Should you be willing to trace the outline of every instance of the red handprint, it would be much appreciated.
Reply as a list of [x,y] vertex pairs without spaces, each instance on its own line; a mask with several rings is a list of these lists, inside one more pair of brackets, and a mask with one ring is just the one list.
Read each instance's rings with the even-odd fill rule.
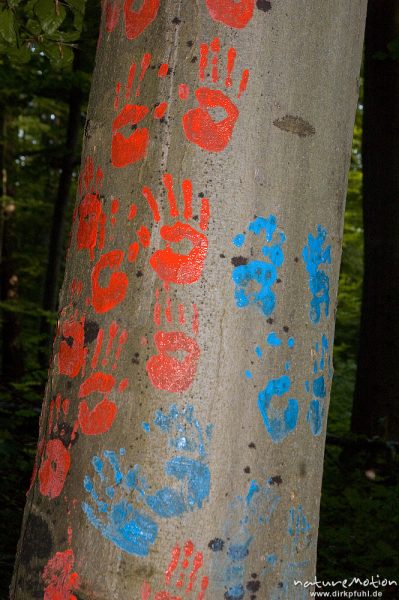
[[44,568],[42,576],[45,585],[44,596],[44,600],[78,600],[73,592],[78,589],[80,582],[80,576],[73,570],[75,559],[73,551],[70,549],[63,552],[57,552],[54,557],[50,559]]
[[[153,597],[150,583],[146,582],[142,585],[141,596],[141,600],[182,600],[190,597],[196,600],[204,600],[209,581],[207,575],[198,580],[198,574],[203,565],[203,554],[199,552],[194,553],[194,545],[192,541],[187,541],[184,546],[183,555],[179,543],[174,547],[171,553],[171,560],[165,572],[165,589],[156,593]],[[171,580],[177,568],[176,579],[173,584]]]
[[241,29],[245,27],[252,18],[254,10],[255,0],[206,0],[206,5],[211,16],[214,20],[234,28]]
[[[149,113],[149,108],[145,105],[127,103],[121,110],[119,110],[120,98],[122,87],[119,81],[116,86],[116,96],[114,107],[118,113],[113,122],[112,129],[111,158],[113,166],[118,167],[124,167],[142,160],[146,155],[149,142],[149,131],[147,127],[137,127]],[[143,57],[141,63],[141,69],[135,95],[138,99],[141,91],[141,84],[151,63],[152,55],[146,52]],[[136,63],[133,63],[130,68],[125,90],[125,100],[128,101],[131,95],[132,88],[137,68]],[[162,119],[167,109],[167,103],[163,102],[154,109],[153,117],[156,119]],[[169,68],[167,64],[163,64],[159,66],[158,77],[163,78],[168,74]],[[129,135],[125,136],[119,131],[127,128],[135,130]]]
[[[180,331],[157,331],[154,335],[154,343],[158,353],[148,359],[146,369],[151,382],[154,387],[171,392],[183,392],[191,386],[196,374],[200,351],[199,345],[194,338]],[[158,289],[154,313],[154,321],[157,326],[161,327],[161,314],[160,293]],[[166,323],[171,324],[173,320],[170,295],[166,296],[165,315]],[[198,332],[198,309],[194,303],[193,308],[192,329],[195,336]],[[178,310],[178,319],[180,326],[185,324],[185,306],[179,303]],[[178,355],[184,352],[184,358]]]
[[[174,218],[181,217],[187,222],[178,221],[171,225],[163,225],[160,230],[160,235],[166,243],[166,248],[154,252],[150,259],[150,264],[160,279],[167,283],[172,283],[184,285],[196,282],[201,276],[208,248],[208,240],[206,235],[188,223],[193,220],[192,203],[193,192],[191,180],[183,180],[182,189],[184,205],[183,215],[180,215],[173,187],[173,177],[166,173],[163,177],[163,183],[166,190],[170,216]],[[207,231],[210,214],[209,200],[202,197],[200,210],[199,221],[200,228],[203,232]],[[148,202],[155,222],[161,221],[157,202],[149,188],[144,187],[142,191]],[[173,251],[169,244],[178,244],[186,240],[192,244],[191,250],[186,254]]]
[[102,171],[100,167],[96,168],[96,173],[94,178],[94,164],[92,159],[89,155],[86,159],[83,171],[79,178],[78,192],[81,197],[84,194],[83,198],[78,207],[78,214],[77,243],[78,250],[87,249],[92,260],[94,257],[94,251],[98,242],[99,249],[102,249],[104,244],[104,230],[106,218],[103,212],[103,206],[99,196],[103,175]]
[[135,0],[125,0],[124,8],[126,37],[130,40],[137,38],[154,20],[157,16],[160,5],[160,0],[144,0],[140,3],[141,7],[137,10],[131,8],[135,4]]
[[[217,89],[212,89],[208,87],[200,87],[195,92],[199,107],[188,111],[183,117],[182,122],[185,135],[189,141],[210,152],[222,152],[229,143],[239,115],[239,111],[235,103],[223,92]],[[219,71],[218,67],[220,47],[220,38],[215,38],[209,45],[201,43],[200,50],[199,80],[204,82],[206,70],[208,66],[208,55],[210,50],[212,54],[211,65],[211,76],[213,83],[217,83],[219,79]],[[227,72],[225,80],[225,88],[232,88],[232,77],[237,51],[233,48],[229,48],[227,55]],[[239,99],[246,89],[249,77],[249,70],[245,69],[242,73],[237,96]],[[212,117],[210,109],[223,109],[227,116],[219,121]],[[185,101],[189,95],[189,87],[185,84],[181,84],[179,88],[179,97]]]

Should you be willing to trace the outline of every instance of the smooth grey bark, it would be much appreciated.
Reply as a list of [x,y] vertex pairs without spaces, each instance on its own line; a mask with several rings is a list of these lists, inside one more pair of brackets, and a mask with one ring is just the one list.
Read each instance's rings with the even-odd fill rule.
[[[126,40],[121,23],[110,33],[102,32],[93,80],[82,166],[89,155],[103,171],[102,185],[89,181],[77,199],[93,194],[102,205],[106,220],[105,247],[92,252],[78,248],[78,214],[74,222],[61,301],[60,335],[56,340],[42,418],[39,472],[28,498],[10,598],[26,600],[62,591],[63,597],[148,600],[164,589],[173,597],[286,599],[307,598],[309,593],[293,582],[314,579],[324,443],[332,370],[331,361],[343,219],[366,6],[365,0],[317,2],[256,3],[255,13],[245,29],[230,28],[211,18],[211,1],[186,2],[166,0],[152,24],[135,40]],[[211,213],[207,235],[209,244],[202,274],[194,283],[162,285],[150,257],[165,246],[160,225],[172,223],[161,177],[171,173],[179,206],[183,181],[192,180],[194,217],[188,222],[198,230],[198,211],[203,197],[209,198]],[[70,434],[94,358],[100,328],[107,334],[128,332],[113,375],[117,383],[128,377],[129,387],[117,394],[116,386],[108,395],[119,409],[112,427],[101,435],[86,435],[81,421],[77,437]],[[125,99],[125,83],[133,60],[139,67],[144,53],[153,55],[139,94],[129,102],[151,107],[165,100],[170,104],[162,120],[146,119],[150,140],[146,158],[122,168],[111,166],[112,124]],[[193,91],[204,86],[225,93],[240,110],[230,141],[222,151],[208,151],[190,141],[200,129],[185,135],[181,119],[197,105]],[[185,352],[176,352],[181,378],[173,378],[173,368],[151,379],[151,357],[156,354],[153,337],[158,330],[184,333],[195,340],[201,354],[190,385],[181,392],[164,389],[188,383],[188,370],[183,368]],[[124,299],[108,312],[98,312],[102,305],[93,301],[90,271],[106,251],[120,251],[119,283],[129,280]],[[48,452],[61,441],[70,457],[70,468],[61,491],[45,479],[60,458]],[[76,372],[80,346],[65,323],[77,323],[84,314],[87,358],[86,373],[67,377],[65,371]],[[208,52],[209,63],[204,81],[199,76],[200,44],[207,44],[220,37],[219,81],[212,81],[212,59],[218,50]],[[135,263],[131,245],[142,224],[152,229],[149,248],[144,240]],[[179,584],[180,574],[190,570],[198,551],[192,594]],[[49,420],[52,398],[70,399],[70,405],[58,408],[59,427]],[[230,47],[237,49],[232,85],[226,75],[226,55]],[[159,222],[145,199],[149,188],[160,202]],[[189,540],[196,546],[193,554],[176,568],[179,548],[190,554]],[[236,98],[244,69],[250,69],[247,90]],[[192,94],[185,100],[179,100],[179,84],[188,84]],[[195,304],[198,308],[198,334],[189,329]],[[121,82],[120,105],[113,112],[115,83]],[[134,523],[144,533],[139,540],[126,525]],[[163,79],[156,75],[162,62],[171,66]],[[67,368],[60,372],[61,352],[70,356]],[[106,289],[113,273],[103,273],[100,285]],[[184,240],[178,251],[188,253],[192,246]],[[101,395],[87,398],[91,410]],[[177,305],[185,304],[185,324]],[[113,363],[105,355],[104,372]],[[160,515],[168,511],[180,512],[179,516]],[[205,480],[210,473],[210,497]]]

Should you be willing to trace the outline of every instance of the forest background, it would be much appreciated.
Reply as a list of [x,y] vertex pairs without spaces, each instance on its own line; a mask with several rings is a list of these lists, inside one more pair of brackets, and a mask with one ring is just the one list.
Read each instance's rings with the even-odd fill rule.
[[[1,554],[0,598],[7,598],[22,514],[37,443],[38,423],[51,349],[50,341],[56,320],[58,291],[61,283],[80,162],[81,145],[100,16],[100,1],[68,0],[54,4],[53,0],[10,0],[0,3],[0,165],[2,176],[0,223],[0,313],[2,336],[0,351],[1,376],[0,397],[0,458],[1,468],[0,501],[2,513],[0,524]],[[334,354],[335,368],[325,456],[318,552],[318,579],[342,579],[353,576],[369,578],[372,574],[390,578],[399,573],[399,555],[397,551],[399,471],[396,443],[379,438],[372,441],[351,431],[351,418],[356,376],[363,276],[362,149],[363,77],[354,133],[345,222]],[[378,56],[378,60],[399,60],[398,43],[393,40],[385,55]]]

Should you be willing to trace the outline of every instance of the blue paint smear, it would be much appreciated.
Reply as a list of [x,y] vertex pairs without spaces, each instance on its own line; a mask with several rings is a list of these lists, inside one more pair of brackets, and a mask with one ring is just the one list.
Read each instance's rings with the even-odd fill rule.
[[[313,397],[309,404],[306,417],[313,435],[318,436],[322,432],[325,414],[324,401],[327,395],[325,379],[326,375],[331,379],[332,375],[331,358],[328,353],[329,345],[326,335],[322,335],[321,344],[315,343],[315,350],[320,355],[314,362],[313,369],[314,377],[311,388]],[[307,391],[310,391],[309,381],[307,383]]]
[[277,555],[273,553],[274,554],[270,554],[265,557],[265,561],[269,564],[273,566],[277,563]]
[[282,441],[290,432],[294,430],[297,424],[298,416],[298,401],[293,398],[288,399],[287,405],[284,410],[272,407],[272,400],[274,396],[281,397],[289,392],[291,385],[290,379],[286,374],[277,379],[271,380],[263,391],[261,391],[258,397],[258,406],[266,428],[273,442],[277,443]]
[[282,342],[282,341],[277,335],[275,332],[271,332],[267,337],[267,342],[270,346],[275,347],[281,346]]
[[249,379],[253,378],[252,377],[252,375],[251,371],[247,370],[245,372],[245,376]]
[[301,504],[297,508],[293,507],[289,510],[289,515],[287,531],[290,536],[292,537],[295,544],[298,544],[300,538],[308,534],[311,530],[311,526],[303,511]]
[[289,348],[293,348],[295,345],[295,339],[292,337],[291,336],[288,340],[287,344]]
[[255,349],[255,351],[258,357],[261,358],[263,357],[263,352],[260,346],[257,346]]
[[149,433],[150,431],[150,427],[149,423],[145,422],[141,422],[143,423],[141,424],[143,429],[146,433]]
[[320,269],[321,265],[326,264],[331,264],[331,245],[324,247],[327,231],[319,225],[317,227],[317,236],[308,235],[308,244],[304,248],[302,254],[309,276],[309,288],[312,295],[309,314],[312,323],[317,324],[320,320],[323,304],[325,317],[329,315],[330,300],[329,277],[325,271]]
[[[256,306],[265,316],[269,316],[275,308],[276,298],[272,289],[277,279],[277,270],[284,263],[284,255],[282,246],[286,239],[283,233],[279,231],[277,243],[271,243],[277,227],[277,218],[271,214],[268,218],[258,217],[248,225],[248,231],[258,236],[264,234],[266,244],[262,249],[262,254],[267,260],[254,260],[245,265],[239,265],[233,269],[232,278],[235,285],[235,301],[238,308],[245,308],[249,306]],[[233,243],[240,248],[246,240],[245,234],[240,234],[233,239]]]

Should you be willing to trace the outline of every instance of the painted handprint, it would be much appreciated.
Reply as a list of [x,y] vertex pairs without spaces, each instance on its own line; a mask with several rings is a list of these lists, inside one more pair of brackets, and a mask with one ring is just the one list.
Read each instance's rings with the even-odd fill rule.
[[[223,92],[219,89],[214,89],[210,87],[199,87],[194,93],[199,106],[189,110],[184,114],[182,121],[184,133],[188,141],[210,152],[221,152],[227,147],[231,139],[239,114],[237,106],[229,97],[228,93]],[[200,83],[205,81],[209,64],[209,53],[213,54],[210,63],[211,64],[211,78],[214,85],[219,83],[219,64],[220,42],[219,38],[215,38],[210,44],[201,44],[200,49],[199,76]],[[232,75],[237,54],[235,48],[230,48],[227,53],[227,66],[224,84],[227,92],[233,85]],[[245,69],[242,73],[236,98],[241,98],[247,87],[249,76],[249,70]],[[180,84],[179,89],[179,96],[181,100],[187,100],[191,91],[186,84]],[[216,120],[212,115],[213,109],[222,109],[226,115],[222,120]]]
[[105,0],[104,5],[106,31],[109,33],[113,31],[118,24],[122,10],[122,2],[123,6],[125,33],[127,39],[132,40],[140,36],[155,19],[158,13],[160,5],[160,0],[142,0],[139,4],[139,8],[134,9],[135,0],[109,0]]
[[99,194],[101,187],[103,176],[101,168],[95,169],[92,157],[88,156],[85,161],[83,172],[79,175],[78,189],[79,197],[83,197],[78,206],[78,225],[76,237],[78,250],[88,250],[91,260],[93,260],[96,246],[101,250],[104,245],[104,230],[106,218],[103,211],[103,204]]
[[80,578],[77,572],[73,571],[75,559],[73,551],[70,549],[63,552],[57,552],[48,562],[44,568],[42,575],[42,579],[45,585],[44,594],[44,600],[78,600],[74,593],[78,590],[80,583]]
[[192,600],[204,600],[209,583],[208,576],[200,576],[200,572],[203,567],[203,552],[196,552],[193,542],[189,540],[185,543],[183,548],[178,544],[172,549],[170,562],[165,572],[165,585],[164,589],[153,594],[151,584],[146,582],[142,585],[141,596],[141,600],[184,600],[184,598],[192,598]]
[[253,17],[255,2],[255,0],[205,0],[206,5],[210,15],[214,20],[234,28],[241,29],[245,27]]
[[287,437],[296,427],[298,419],[299,409],[298,401],[294,398],[288,398],[284,407],[278,406],[282,404],[279,399],[289,394],[291,387],[291,378],[287,375],[283,375],[269,381],[264,389],[259,393],[258,400],[258,408],[262,417],[265,426],[273,442],[278,443]]
[[[183,211],[179,210],[174,188],[173,176],[166,172],[162,179],[166,192],[169,211],[169,215],[172,219],[176,220],[173,225],[163,225],[160,230],[161,237],[166,243],[166,247],[155,251],[150,258],[150,264],[160,279],[167,283],[173,283],[181,285],[195,283],[201,276],[208,249],[208,239],[206,235],[210,216],[210,207],[208,198],[201,197],[199,212],[199,230],[194,221],[193,208],[193,192],[191,180],[187,179],[182,181]],[[151,210],[154,222],[159,222],[161,218],[158,203],[149,187],[143,187],[142,192],[148,203]],[[170,244],[175,245],[178,250],[178,245],[186,241],[193,245],[188,254],[172,250]]]
[[157,353],[149,358],[146,365],[146,369],[152,385],[159,389],[172,392],[182,392],[188,390],[194,380],[200,355],[200,348],[195,338],[198,333],[198,308],[194,303],[192,309],[191,328],[194,335],[188,334],[181,330],[186,322],[186,310],[184,304],[179,304],[177,308],[177,318],[179,325],[179,330],[170,330],[173,320],[173,314],[171,300],[166,286],[166,296],[164,309],[162,309],[160,294],[160,290],[156,289],[156,301],[154,309],[154,322],[157,327],[161,327],[163,314],[168,330],[160,329],[154,335],[153,340]]
[[306,380],[305,386],[307,391],[312,393],[313,398],[310,402],[307,414],[307,420],[314,436],[320,435],[322,431],[325,417],[325,410],[324,403],[327,395],[326,378],[332,379],[333,371],[332,373],[331,357],[329,353],[329,344],[326,335],[322,335],[321,343],[317,342],[313,354],[315,358],[313,365],[313,377],[311,387]]
[[[238,308],[244,308],[255,305],[265,316],[270,316],[275,307],[276,299],[273,289],[278,277],[278,270],[284,263],[284,254],[282,248],[286,238],[281,231],[277,232],[277,219],[273,214],[266,218],[258,217],[248,225],[248,232],[234,236],[233,243],[237,248],[242,248],[251,233],[257,236],[264,236],[266,244],[262,247],[263,260],[251,260],[242,256],[231,259],[234,266],[232,277],[235,287],[235,300]],[[272,241],[276,234],[277,241]]]
[[163,518],[175,517],[185,513],[202,508],[204,502],[208,499],[210,491],[211,476],[207,461],[207,448],[212,436],[212,426],[208,424],[204,430],[195,415],[193,406],[189,405],[180,412],[176,405],[172,405],[167,414],[161,410],[157,412],[153,423],[156,431],[167,436],[169,446],[180,453],[165,463],[164,471],[166,475],[181,483],[178,489],[171,486],[166,487],[153,493],[148,489],[144,495],[146,504],[154,513]]
[[[325,246],[327,231],[318,225],[315,237],[309,232],[307,245],[303,249],[302,256],[309,275],[309,288],[312,295],[309,314],[311,320],[313,324],[318,324],[322,315],[322,308],[324,304],[324,315],[327,319],[329,315],[330,299],[330,291],[329,276],[327,270],[327,265],[331,265],[331,245]],[[326,265],[326,270],[320,270],[322,264]]]
[[[111,160],[114,167],[120,168],[137,162],[145,158],[150,138],[148,127],[139,126],[150,112],[148,106],[141,104],[133,104],[129,102],[132,92],[132,87],[135,79],[137,67],[136,63],[132,63],[124,90],[120,82],[116,86],[116,94],[114,108],[117,113],[112,126]],[[136,98],[140,97],[142,83],[151,64],[152,54],[146,53],[142,57],[137,85],[134,94]],[[167,109],[167,102],[161,102],[154,110],[153,115],[154,119],[162,119]],[[158,77],[163,78],[167,76],[169,68],[167,64],[161,64],[158,70]],[[121,109],[120,106],[124,92],[124,104]],[[125,131],[126,135],[121,132]]]
[[[92,502],[83,502],[82,508],[88,520],[101,534],[104,538],[110,541],[116,546],[127,553],[139,556],[147,556],[151,547],[155,543],[158,533],[158,527],[154,520],[136,508],[134,502],[134,491],[137,487],[137,469],[131,469],[125,474],[121,471],[119,458],[126,453],[121,449],[119,457],[114,451],[104,451],[103,458],[97,457],[92,458],[92,462],[97,482],[87,475],[84,480],[84,487]],[[96,487],[102,491],[98,494]],[[103,500],[101,497],[100,493],[104,493]]]

